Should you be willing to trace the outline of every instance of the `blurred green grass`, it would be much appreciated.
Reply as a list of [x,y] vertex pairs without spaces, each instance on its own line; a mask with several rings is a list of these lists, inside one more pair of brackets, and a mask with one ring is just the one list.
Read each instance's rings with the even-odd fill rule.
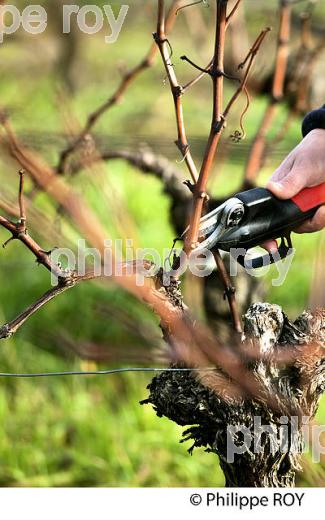
[[[150,378],[129,375],[108,380],[91,378],[70,380],[58,379],[51,382],[39,380],[27,381],[14,381],[2,388],[0,396],[0,415],[2,426],[0,445],[0,456],[1,464],[0,485],[39,486],[171,486],[212,485],[223,485],[223,478],[218,469],[215,456],[198,451],[192,459],[187,453],[185,446],[179,446],[177,442],[182,429],[166,420],[158,421],[153,411],[148,407],[141,407],[137,402],[146,396],[145,387]],[[44,353],[40,356],[38,349],[26,343],[24,347],[49,369],[57,369],[64,366]],[[35,360],[23,364],[21,355],[10,367],[23,367],[25,371],[35,367]]]
[[[222,486],[224,481],[216,456],[197,449],[191,458],[187,452],[188,445],[178,445],[182,429],[164,419],[157,419],[151,407],[140,407],[138,402],[147,396],[146,386],[150,380],[149,376],[126,375],[109,378],[68,378],[0,381],[0,486]],[[81,363],[72,356],[58,356],[52,338],[57,326],[72,333],[76,341],[88,340],[111,343],[114,339],[127,342],[129,338],[114,320],[100,320],[92,315],[93,306],[100,302],[104,305],[112,302],[129,307],[135,318],[156,325],[156,318],[113,287],[106,291],[90,283],[66,294],[42,310],[25,325],[14,338],[1,344],[0,357],[1,371],[25,372],[79,369]],[[0,84],[0,96],[3,104],[12,108],[12,122],[19,132],[61,132],[63,125],[57,94],[59,86],[53,71],[40,67],[33,55],[42,52],[34,38],[23,45],[9,44],[1,48],[5,79]],[[157,135],[171,143],[169,153],[171,160],[179,158],[173,143],[175,128],[172,104],[159,60],[154,68],[132,86],[123,103],[102,119],[96,130],[100,133],[120,136],[122,143],[127,133],[137,136],[140,142],[147,135]],[[108,49],[99,38],[82,39],[79,55],[79,88],[71,103],[71,110],[81,120],[114,90],[119,77],[115,61],[124,60],[129,64],[136,63],[151,42],[152,19],[148,19],[134,37],[137,45],[130,45],[128,30],[123,31],[118,43]],[[169,202],[157,180],[140,174],[120,161],[105,166],[105,174],[134,221],[138,240],[142,247],[154,247],[161,251],[170,245],[174,234],[168,222]],[[20,244],[13,243],[0,255],[0,322],[4,323],[18,313],[48,287],[48,277]],[[281,304],[292,318],[307,306],[311,277],[311,261],[317,245],[317,236],[295,237],[297,254],[285,284],[276,288],[269,283],[276,273],[275,267],[264,281],[268,288],[268,300]],[[205,80],[194,89],[184,103],[189,134],[201,138],[206,136],[210,121],[209,83]],[[240,163],[229,160],[222,167],[213,188],[216,193],[225,194],[235,190],[240,184],[245,155]],[[76,186],[82,185],[89,201],[110,228],[114,229],[100,188],[82,177],[74,180]],[[267,100],[254,99],[246,120],[246,133],[253,137]],[[185,29],[181,25],[181,33],[175,40],[175,62],[185,82],[193,73],[177,58],[185,45],[184,38]],[[284,144],[289,150],[299,139],[299,121],[290,128]],[[13,173],[2,169],[1,182],[16,183]],[[313,476],[307,472],[299,480],[300,485],[314,485]],[[262,183],[277,164],[272,159],[263,170]],[[46,199],[39,196],[36,204],[47,209],[50,215],[53,210]],[[44,149],[45,156],[52,161],[56,160],[55,146]],[[239,108],[229,123],[229,134],[238,124]],[[7,234],[0,229],[0,241],[6,240]],[[197,51],[193,48],[191,58],[198,59]],[[319,417],[324,417],[324,403],[319,412]],[[52,44],[45,39],[41,43],[47,47]],[[281,122],[277,121],[272,130],[273,134]],[[44,244],[45,249],[54,245]]]

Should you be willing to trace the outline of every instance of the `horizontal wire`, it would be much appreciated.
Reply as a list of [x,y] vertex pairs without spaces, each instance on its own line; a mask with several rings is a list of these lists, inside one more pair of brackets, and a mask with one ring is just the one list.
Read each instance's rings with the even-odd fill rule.
[[149,368],[122,368],[109,370],[97,371],[76,371],[60,372],[38,373],[0,373],[0,378],[35,378],[54,377],[77,376],[101,376],[114,375],[124,373],[133,372],[140,373],[144,373],[173,372],[187,372],[214,371],[217,369],[210,367],[212,368],[155,368],[151,367]]

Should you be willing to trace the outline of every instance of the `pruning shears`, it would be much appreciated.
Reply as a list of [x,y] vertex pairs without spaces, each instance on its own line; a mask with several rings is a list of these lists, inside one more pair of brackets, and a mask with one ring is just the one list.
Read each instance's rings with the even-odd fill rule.
[[325,182],[319,186],[305,189],[290,200],[281,200],[276,197],[268,190],[264,188],[256,188],[239,193],[203,217],[200,222],[199,233],[200,242],[195,251],[219,249],[231,253],[241,265],[246,265],[245,257],[247,252],[251,249],[270,239],[281,239],[281,244],[276,255],[271,253],[250,259],[249,266],[254,269],[265,266],[283,259],[292,253],[291,233],[296,227],[314,216],[319,207],[325,203]]

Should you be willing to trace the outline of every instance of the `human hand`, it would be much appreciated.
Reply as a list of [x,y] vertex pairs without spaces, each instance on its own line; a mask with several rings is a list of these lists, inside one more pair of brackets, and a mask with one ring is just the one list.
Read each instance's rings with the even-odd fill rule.
[[[266,186],[276,197],[286,200],[292,198],[305,188],[317,186],[325,182],[325,129],[314,129],[305,137],[297,147],[292,150],[292,151],[273,174]],[[322,206],[316,213],[314,217],[297,228],[294,232],[301,233],[309,233],[319,231],[325,227],[325,206]],[[269,241],[262,245],[270,252],[277,250],[277,245],[275,241]]]

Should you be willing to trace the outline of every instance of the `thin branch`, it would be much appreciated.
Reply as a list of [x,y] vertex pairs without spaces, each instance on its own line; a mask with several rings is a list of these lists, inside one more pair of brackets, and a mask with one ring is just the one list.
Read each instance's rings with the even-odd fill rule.
[[[255,41],[244,60],[238,65],[238,69],[244,69],[245,65],[249,62],[248,67],[248,74],[253,61],[260,48],[267,33],[271,31],[271,27],[268,27],[261,31],[261,32]],[[247,74],[247,69],[246,72]]]
[[[194,204],[190,222],[189,230],[185,240],[185,251],[188,253],[197,247],[200,221],[204,207],[204,205],[207,200],[207,185],[220,139],[225,126],[225,122],[230,110],[242,91],[247,92],[247,85],[248,77],[256,56],[265,37],[270,29],[268,28],[261,32],[244,61],[239,66],[240,69],[246,67],[245,73],[241,81],[239,86],[223,111],[223,93],[225,37],[227,25],[227,0],[217,0],[217,12],[215,46],[215,52],[210,72],[213,82],[213,113],[210,133],[203,162],[198,181],[193,189]],[[237,332],[241,332],[241,322],[236,303],[235,292],[229,289],[231,286],[229,278],[219,251],[216,251],[215,257],[219,272],[224,285],[230,308],[233,320],[234,327]]]
[[50,256],[51,256],[49,252],[45,252],[30,235],[26,232],[20,231],[20,225],[12,222],[6,218],[0,215],[0,225],[11,233],[12,235],[11,239],[5,243],[3,247],[6,247],[11,240],[19,240],[33,253],[36,258],[37,263],[42,265],[48,270],[52,273],[58,278],[64,277],[63,271],[56,265],[51,262]]
[[190,59],[185,55],[184,55],[179,58],[183,61],[185,61],[191,65],[196,69],[198,70],[203,74],[209,74],[210,72],[210,68],[205,69],[201,67],[196,64]]
[[36,258],[37,263],[42,265],[59,279],[63,278],[65,274],[58,265],[51,263],[51,252],[44,251],[39,245],[28,233],[26,226],[26,215],[24,198],[23,194],[24,186],[24,170],[19,171],[20,178],[18,198],[19,208],[19,214],[20,218],[17,224],[0,215],[0,225],[11,233],[12,237],[3,244],[3,249],[13,240],[19,240],[33,253]]
[[305,49],[309,49],[312,45],[312,41],[311,12],[303,12],[300,17],[301,21],[301,47]]
[[292,6],[286,1],[282,0],[281,3],[280,24],[280,28],[278,40],[278,48],[276,60],[277,60],[275,70],[274,80],[272,92],[273,98],[278,101],[282,99],[288,62],[291,25]]
[[[198,65],[190,59],[185,55],[184,55],[179,58],[184,61],[185,61],[191,65],[196,69],[202,72],[201,73],[199,77],[200,78],[201,78],[201,74],[207,74],[211,76],[212,76],[212,69],[211,71],[213,60],[210,63],[207,68],[203,68]],[[224,78],[234,81],[240,81],[240,78],[235,77],[228,74],[224,71],[219,71],[219,74],[224,76]],[[196,77],[196,81],[198,80]]]
[[205,154],[198,181],[195,186],[194,194],[194,205],[191,217],[189,229],[185,243],[185,249],[187,253],[196,248],[198,240],[198,230],[203,208],[207,198],[207,184],[217,149],[222,133],[224,125],[224,121],[222,112],[223,96],[223,86],[224,76],[221,74],[224,70],[224,58],[227,6],[228,0],[217,0],[217,14],[216,23],[215,50],[211,70],[213,85],[213,110],[210,134],[206,148]]
[[20,177],[19,194],[18,200],[19,204],[20,216],[20,222],[21,226],[25,229],[26,223],[26,213],[25,209],[24,192],[24,177],[25,173],[24,170],[20,170],[19,173]]
[[[91,131],[100,118],[108,111],[120,102],[130,86],[137,78],[140,74],[152,66],[158,53],[156,45],[153,43],[146,57],[138,64],[123,75],[120,83],[115,92],[96,110],[89,115],[85,124],[77,137],[61,152],[58,164],[56,169],[58,173],[65,173],[67,162],[69,158],[77,149],[79,145],[81,145],[84,139]],[[174,0],[166,18],[166,32],[171,30],[175,22],[177,9],[181,3],[181,0]]]
[[245,181],[251,183],[255,181],[260,170],[266,145],[266,136],[273,122],[276,111],[276,106],[282,99],[288,63],[292,8],[289,2],[280,0],[280,21],[277,46],[275,70],[273,80],[272,91],[269,104],[268,104],[251,148],[249,156],[245,169]]
[[182,89],[183,93],[184,93],[197,83],[204,77],[206,76],[206,72],[209,71],[210,71],[211,65],[212,67],[213,60],[211,60],[205,69],[202,69],[202,72],[196,77],[183,86]]
[[[288,52],[288,46],[290,33],[291,19],[291,14],[290,7],[281,2],[281,15],[276,62],[272,92],[269,104],[268,104],[251,148],[245,171],[245,178],[250,184],[254,183],[259,172],[264,165],[266,156],[269,151],[281,142],[284,138],[294,117],[298,113],[308,111],[308,105],[306,99],[306,92],[308,94],[312,76],[312,72],[317,60],[325,45],[323,41],[312,50],[311,45],[310,22],[311,12],[302,13],[301,18],[301,32],[300,36],[301,42],[292,66],[293,74],[288,83],[289,97],[295,98],[286,119],[286,120],[275,137],[268,146],[266,140],[267,135],[277,113],[277,105],[283,98],[283,90],[287,67],[287,60],[285,57]],[[292,84],[294,87],[293,91],[289,90]]]
[[206,4],[207,2],[207,0],[197,0],[193,2],[183,6],[179,7],[176,12],[176,15],[178,15],[180,11],[181,11],[187,8],[200,4]]
[[[189,230],[185,240],[185,252],[187,253],[196,248],[198,241],[198,231],[204,205],[208,201],[207,188],[207,184],[214,160],[219,142],[224,128],[223,99],[224,63],[225,39],[227,20],[227,8],[228,0],[217,0],[217,11],[214,55],[211,66],[209,70],[213,83],[213,110],[211,128],[203,162],[198,180],[193,190],[194,204],[191,216]],[[226,270],[222,259],[218,251],[215,254],[220,275],[226,291],[235,329],[237,332],[241,332],[241,323],[236,305],[235,292],[230,290],[230,284]]]
[[[0,339],[7,339],[11,337],[23,326],[25,322],[43,307],[58,296],[71,289],[83,282],[90,281],[104,277],[92,271],[90,271],[81,276],[74,272],[68,278],[60,279],[59,284],[47,291],[38,299],[15,318],[1,327],[0,330]],[[124,263],[116,268],[123,268],[127,271],[130,267],[130,263]],[[132,262],[132,266],[135,270],[137,265]],[[144,269],[145,267],[146,261],[144,261]]]
[[269,142],[266,146],[265,151],[261,160],[260,168],[263,168],[267,162],[267,159],[271,157],[274,151],[280,143],[284,140],[287,135],[289,130],[297,115],[296,109],[292,109],[287,112],[285,119],[282,123],[275,135]]
[[229,14],[226,19],[226,26],[228,27],[229,24],[232,18],[236,13],[242,1],[243,0],[237,0],[233,8]]
[[228,301],[231,312],[234,327],[237,333],[242,333],[242,326],[241,317],[238,311],[235,295],[236,291],[232,284],[219,251],[214,251],[214,256],[218,270],[218,272],[222,280],[223,284],[225,288],[225,295]]
[[300,62],[301,68],[300,73],[301,71],[300,77],[296,78],[293,77],[292,79],[295,84],[296,88],[296,97],[295,104],[292,109],[294,112],[303,113],[307,112],[310,108],[310,104],[308,100],[308,95],[310,91],[310,87],[313,79],[313,70],[316,65],[320,55],[324,51],[325,47],[325,41],[323,40],[313,49],[307,51],[307,57],[305,57],[305,63]]
[[0,339],[7,339],[13,336],[28,319],[32,316],[40,309],[52,300],[57,296],[70,289],[76,285],[74,283],[69,285],[59,285],[53,288],[48,291],[40,298],[34,303],[28,307],[20,314],[13,320],[7,323],[0,328]]
[[[247,84],[250,72],[257,54],[266,36],[270,29],[266,28],[261,32],[244,60],[239,66],[240,69],[246,66],[244,76],[240,81],[240,85],[231,98],[222,114],[221,109],[221,104],[219,98],[222,94],[222,88],[223,74],[218,71],[223,72],[223,58],[222,56],[221,66],[216,71],[214,80],[216,96],[215,97],[213,122],[205,157],[199,179],[195,190],[194,209],[187,240],[187,252],[196,247],[198,236],[198,229],[203,209],[207,184],[214,158],[221,135],[223,131],[225,122],[231,109],[241,93],[247,89]],[[224,40],[224,28],[221,36]],[[219,103],[220,107],[216,108]]]
[[196,182],[198,174],[190,149],[186,133],[183,110],[182,99],[183,92],[182,87],[179,83],[175,71],[174,66],[171,60],[170,51],[170,45],[166,36],[165,4],[165,0],[158,0],[158,11],[157,32],[154,34],[154,38],[159,49],[166,72],[170,86],[174,102],[178,136],[176,143],[186,163],[188,170],[193,181]]
[[226,119],[232,107],[237,100],[241,93],[246,90],[249,76],[251,70],[255,59],[258,52],[266,36],[271,29],[267,28],[261,32],[247,56],[244,61],[240,64],[238,68],[243,68],[247,64],[245,72],[240,84],[240,85],[228,103],[225,109],[224,114],[224,118]]

